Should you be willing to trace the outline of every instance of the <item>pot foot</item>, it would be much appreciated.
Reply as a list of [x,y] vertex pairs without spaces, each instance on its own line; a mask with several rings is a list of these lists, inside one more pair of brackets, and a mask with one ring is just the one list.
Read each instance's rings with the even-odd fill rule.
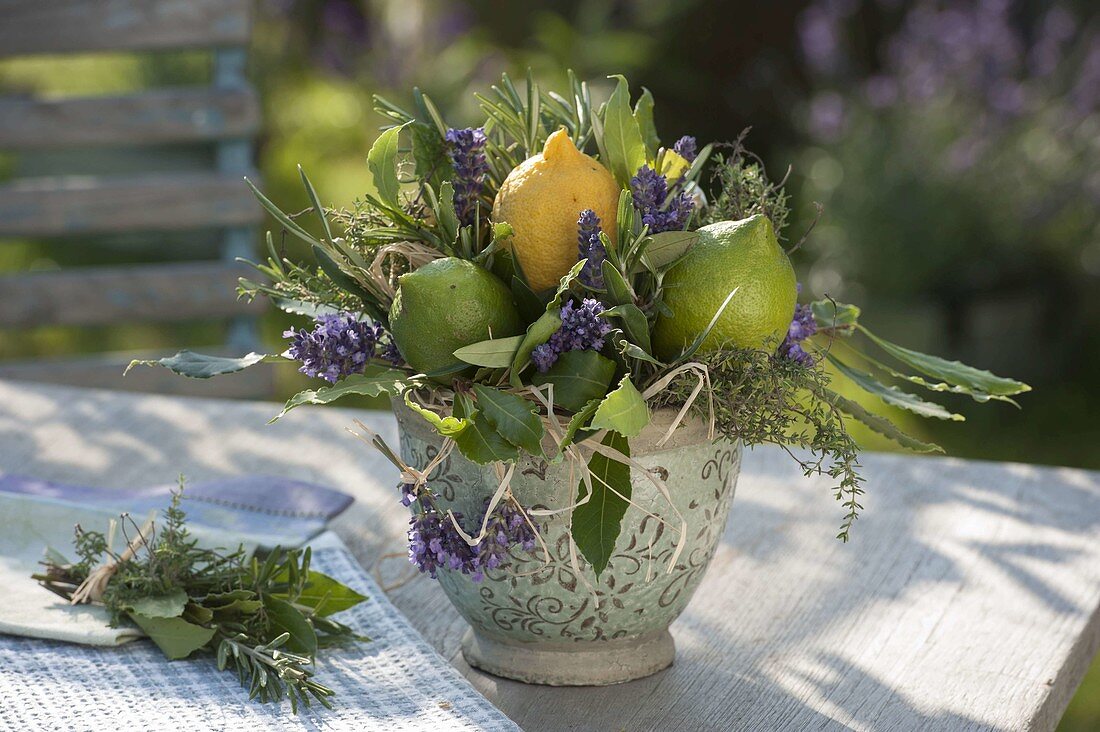
[[635,638],[588,642],[542,642],[526,643],[506,641],[484,635],[470,628],[463,637],[462,650],[466,661],[472,666],[495,675],[528,683],[558,686],[600,686],[621,683],[649,676],[673,664],[675,650],[673,638],[667,629]]

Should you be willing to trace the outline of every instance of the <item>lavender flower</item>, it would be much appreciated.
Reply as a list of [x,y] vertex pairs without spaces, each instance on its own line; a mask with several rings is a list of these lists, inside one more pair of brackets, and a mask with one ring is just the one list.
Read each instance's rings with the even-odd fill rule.
[[[434,579],[441,568],[468,574],[474,582],[483,581],[485,571],[507,566],[509,547],[518,546],[528,552],[535,550],[536,541],[535,532],[519,508],[508,500],[499,503],[486,524],[486,533],[479,544],[470,546],[457,531],[450,517],[434,509],[423,510],[411,518],[409,536],[409,560],[422,572],[428,572]],[[480,529],[481,521],[477,522],[476,527],[465,527],[461,513],[454,512],[455,519],[466,528]],[[488,507],[489,499],[485,500],[485,511]]]
[[697,142],[695,137],[686,135],[677,140],[673,147],[673,151],[678,154],[690,163],[696,159],[697,155]]
[[360,321],[348,314],[331,314],[318,317],[312,330],[285,330],[283,337],[293,340],[288,351],[291,358],[301,361],[300,372],[312,377],[320,377],[332,383],[353,373],[362,373],[371,359],[380,355],[396,365],[400,359],[392,342],[380,324]]
[[579,258],[587,260],[579,276],[582,283],[589,287],[601,289],[605,286],[602,271],[602,264],[606,257],[606,250],[600,239],[601,228],[599,218],[592,209],[585,209],[580,215],[578,222],[578,242]]
[[631,180],[634,207],[641,213],[643,224],[649,227],[650,234],[683,229],[687,222],[694,208],[694,202],[691,196],[684,192],[676,193],[665,207],[665,200],[669,197],[668,184],[664,177],[647,165],[643,165]]
[[802,348],[801,342],[814,335],[817,329],[816,323],[810,305],[796,304],[794,315],[784,339],[777,352],[780,357],[795,361],[805,366],[812,366],[814,362],[814,357]]
[[452,129],[447,130],[445,138],[448,145],[448,152],[455,174],[453,199],[457,216],[463,225],[472,225],[478,216],[478,203],[489,167],[484,153],[486,138],[483,128]]
[[538,371],[545,372],[554,364],[562,353],[575,350],[598,350],[603,347],[605,338],[611,329],[610,323],[598,315],[606,309],[601,302],[593,298],[585,298],[579,307],[571,301],[566,302],[560,312],[562,324],[550,338],[548,342],[536,347],[532,353],[532,359]]

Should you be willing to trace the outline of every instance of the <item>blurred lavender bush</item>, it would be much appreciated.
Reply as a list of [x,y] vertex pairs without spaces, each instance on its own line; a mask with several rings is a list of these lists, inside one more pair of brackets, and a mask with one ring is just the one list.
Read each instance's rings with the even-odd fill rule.
[[[963,356],[992,331],[1020,341],[1036,338],[1048,367],[1058,368],[1058,356],[1067,357],[1088,324],[1084,303],[1100,280],[1100,28],[1068,4],[1029,9],[1006,0],[890,1],[816,0],[798,16],[799,41],[813,89],[801,116],[811,144],[795,164],[810,178],[804,194],[825,204],[827,214],[807,249],[816,258],[808,277],[811,289],[844,296],[931,302],[938,311],[951,348]],[[978,357],[988,364],[1007,349],[995,337]]]

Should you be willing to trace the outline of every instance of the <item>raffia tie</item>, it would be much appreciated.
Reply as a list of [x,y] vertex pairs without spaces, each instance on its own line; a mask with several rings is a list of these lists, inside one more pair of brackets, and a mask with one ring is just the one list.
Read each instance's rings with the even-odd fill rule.
[[77,587],[70,599],[70,604],[74,605],[101,601],[110,580],[117,571],[120,564],[133,558],[140,547],[149,546],[148,539],[152,533],[155,518],[151,516],[138,530],[137,536],[130,540],[125,548],[117,558],[109,561],[89,573],[88,577]]

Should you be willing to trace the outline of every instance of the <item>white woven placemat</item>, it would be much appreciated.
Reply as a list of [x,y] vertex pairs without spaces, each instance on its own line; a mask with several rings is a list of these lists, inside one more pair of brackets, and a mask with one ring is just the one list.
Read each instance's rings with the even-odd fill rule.
[[336,690],[333,711],[317,705],[294,716],[287,702],[278,705],[250,702],[231,671],[218,672],[210,655],[170,663],[150,642],[143,640],[110,649],[0,635],[0,728],[23,731],[180,730],[334,730],[412,732],[520,730],[510,720],[473,689],[462,676],[421,638],[346,549],[331,546],[314,550],[313,566],[372,598],[336,617],[373,639],[371,643],[346,645],[326,650],[319,660],[318,680]]

